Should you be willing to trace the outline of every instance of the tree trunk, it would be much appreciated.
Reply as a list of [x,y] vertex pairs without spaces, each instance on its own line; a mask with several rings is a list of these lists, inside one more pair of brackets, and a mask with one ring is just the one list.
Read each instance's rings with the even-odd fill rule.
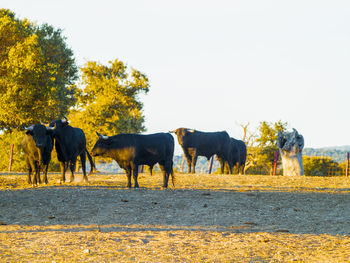
[[293,128],[293,132],[287,133],[283,133],[279,130],[278,137],[278,144],[280,153],[282,158],[283,174],[285,176],[299,176],[304,175],[304,172],[302,158],[302,150],[304,146],[304,140],[302,135],[299,135],[297,131]]

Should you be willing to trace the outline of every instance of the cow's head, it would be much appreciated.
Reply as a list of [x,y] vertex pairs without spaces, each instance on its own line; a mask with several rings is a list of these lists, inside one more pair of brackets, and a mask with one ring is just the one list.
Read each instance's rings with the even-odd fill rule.
[[91,155],[94,156],[102,156],[109,150],[111,143],[110,137],[105,135],[101,135],[100,133],[96,132],[96,133],[99,138],[95,144],[91,152]]
[[41,124],[36,124],[25,128],[26,132],[26,134],[31,135],[33,138],[37,147],[39,148],[43,148],[47,146],[48,142],[48,140],[52,140],[51,135],[52,137],[53,131],[54,131],[56,127],[47,127]]
[[168,131],[171,133],[175,133],[177,135],[178,141],[181,146],[183,146],[186,140],[186,138],[195,132],[195,130],[186,128],[179,128],[173,131]]
[[69,123],[67,117],[63,116],[65,117],[62,119],[58,119],[51,122],[48,126],[51,127],[55,127],[54,133],[53,134],[54,136],[60,133],[63,129],[69,125]]

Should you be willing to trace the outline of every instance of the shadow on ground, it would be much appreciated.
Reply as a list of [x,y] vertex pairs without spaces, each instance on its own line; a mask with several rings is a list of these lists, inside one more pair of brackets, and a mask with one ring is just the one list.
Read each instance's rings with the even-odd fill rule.
[[0,227],[0,232],[27,231],[24,227],[31,226],[31,231],[62,231],[77,232],[94,230],[102,232],[119,231],[157,231],[190,230],[242,232],[283,232],[299,234],[315,234],[350,235],[350,193],[329,193],[269,191],[248,191],[226,190],[170,189],[164,190],[153,188],[127,189],[121,186],[110,186],[87,185],[83,186],[54,186],[13,190],[0,190],[0,223],[7,228]]

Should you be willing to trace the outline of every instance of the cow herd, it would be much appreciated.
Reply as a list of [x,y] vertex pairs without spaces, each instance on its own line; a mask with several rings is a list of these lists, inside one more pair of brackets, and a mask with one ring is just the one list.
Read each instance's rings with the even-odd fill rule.
[[208,160],[215,154],[220,164],[222,174],[226,166],[232,175],[233,167],[237,164],[239,173],[243,172],[247,154],[246,146],[244,142],[230,137],[226,131],[218,132],[203,132],[191,129],[181,128],[165,133],[158,133],[146,135],[129,133],[110,136],[102,135],[96,132],[99,137],[90,154],[86,148],[86,140],[84,132],[80,129],[69,125],[68,118],[54,120],[49,124],[36,124],[27,128],[22,142],[22,146],[28,168],[28,183],[34,185],[41,183],[40,173],[41,169],[44,174],[43,182],[48,183],[47,177],[48,165],[51,159],[51,153],[54,144],[61,169],[61,177],[60,182],[66,182],[65,174],[69,166],[71,173],[71,183],[74,179],[74,173],[78,155],[80,157],[83,174],[83,180],[87,182],[86,169],[85,163],[87,154],[91,168],[90,174],[96,169],[91,156],[108,157],[114,159],[126,172],[128,180],[127,186],[132,187],[131,179],[133,176],[135,189],[139,187],[138,180],[138,166],[147,164],[151,170],[157,162],[163,174],[163,187],[167,188],[170,175],[174,184],[173,160],[174,152],[174,139],[170,133],[175,133],[182,148],[188,164],[188,173],[195,173],[195,168],[198,156],[205,156]]

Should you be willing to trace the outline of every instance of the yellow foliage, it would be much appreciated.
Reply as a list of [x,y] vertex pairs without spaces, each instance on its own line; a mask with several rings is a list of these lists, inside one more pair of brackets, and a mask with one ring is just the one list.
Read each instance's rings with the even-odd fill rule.
[[39,27],[32,24],[27,20],[20,20],[15,18],[15,14],[8,10],[4,9],[0,9],[0,102],[0,130],[5,130],[20,129],[25,125],[27,126],[39,122],[40,120],[47,121],[67,113],[68,108],[75,104],[75,100],[73,96],[74,90],[69,87],[77,77],[77,71],[72,51],[66,46],[60,30],[56,30],[52,27],[46,24]]
[[142,113],[143,106],[136,95],[142,92],[148,93],[149,87],[148,78],[140,72],[134,69],[128,70],[124,62],[117,60],[110,61],[108,66],[103,65],[96,62],[88,62],[81,69],[82,72],[81,89],[77,94],[78,101],[77,105],[71,112],[69,116],[72,125],[82,128],[86,134],[88,147],[90,149],[97,140],[96,131],[102,134],[111,135],[124,132],[140,132],[145,130],[144,124],[144,117]]

